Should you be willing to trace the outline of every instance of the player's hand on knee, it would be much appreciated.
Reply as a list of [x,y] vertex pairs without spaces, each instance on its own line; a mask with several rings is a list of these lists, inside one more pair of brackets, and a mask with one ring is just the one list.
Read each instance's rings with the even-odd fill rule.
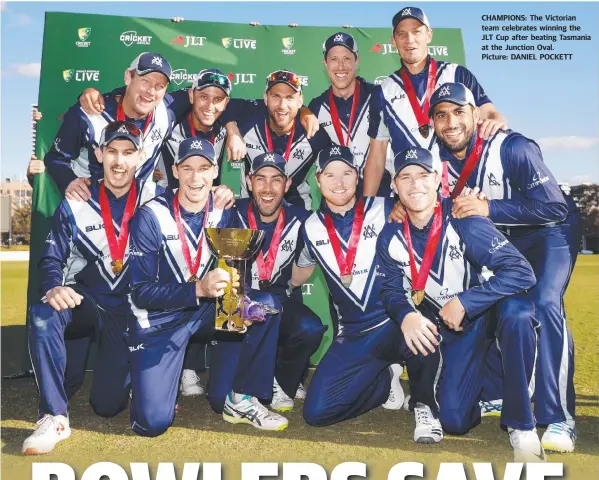
[[105,106],[104,99],[102,95],[97,89],[91,87],[87,87],[79,98],[79,102],[82,108],[87,115],[99,114],[103,112]]
[[402,223],[404,220],[406,216],[406,212],[404,207],[401,203],[400,201],[397,201],[394,206],[389,216],[388,221],[389,223],[393,222]]
[[83,297],[72,289],[71,287],[65,286],[58,286],[53,288],[46,293],[47,303],[56,311],[60,311],[75,307],[81,304]]
[[231,279],[229,274],[225,269],[218,268],[208,273],[203,279],[196,282],[196,297],[212,298],[224,296],[225,290]]
[[466,312],[461,302],[457,296],[446,303],[439,312],[439,315],[445,324],[451,329],[457,331],[461,331],[464,329],[461,325],[463,321]]
[[231,188],[225,185],[221,185],[216,187],[212,187],[212,191],[214,200],[214,206],[219,209],[230,209],[234,205],[235,201],[235,195]]
[[91,197],[91,193],[89,187],[91,184],[90,180],[86,178],[77,178],[70,183],[67,187],[65,191],[65,197],[72,200],[87,201]]
[[407,345],[416,356],[419,352],[424,356],[435,352],[435,347],[439,346],[438,335],[438,331],[436,325],[419,313],[413,312],[405,316],[402,322],[401,327],[402,332]]

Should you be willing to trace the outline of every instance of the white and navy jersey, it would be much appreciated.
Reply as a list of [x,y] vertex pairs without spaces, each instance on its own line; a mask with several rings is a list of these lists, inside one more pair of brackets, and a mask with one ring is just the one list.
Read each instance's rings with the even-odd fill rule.
[[[284,199],[282,207],[285,213],[285,224],[270,279],[270,292],[282,301],[286,300],[288,296],[289,284],[292,274],[292,267],[303,248],[303,239],[300,234],[300,227],[310,214],[307,210],[288,203]],[[262,221],[257,208],[254,203],[253,210],[258,230],[263,230],[265,234],[261,249],[264,256],[268,254],[277,221],[267,223]],[[253,199],[241,199],[236,203],[235,208],[242,228],[250,228],[248,218],[248,206]],[[251,271],[251,288],[259,291],[259,280],[257,262],[253,259]]]
[[387,322],[390,316],[385,312],[380,295],[380,281],[376,271],[375,259],[377,238],[383,229],[393,205],[392,200],[380,197],[365,197],[364,220],[352,272],[352,281],[350,286],[346,287],[342,284],[340,270],[325,226],[323,213],[331,216],[342,248],[346,254],[354,220],[356,207],[341,215],[331,212],[323,199],[320,210],[312,214],[305,222],[302,231],[305,246],[297,262],[299,267],[306,267],[318,263],[322,268],[333,303],[339,317],[339,321],[344,333],[360,333],[377,327]]
[[[320,150],[329,146],[331,142],[327,134],[319,130],[310,140],[307,139],[305,130],[300,121],[299,113],[295,120],[295,130],[287,166],[287,174],[292,180],[291,186],[285,197],[288,202],[311,211],[312,203],[308,181],[308,172],[315,161]],[[245,164],[240,171],[240,197],[245,198],[249,197],[245,176],[246,172],[249,171],[250,161],[259,155],[268,151],[265,129],[265,122],[269,117],[264,104],[256,101],[245,101],[244,103],[230,104],[222,115],[221,120],[224,125],[234,119],[246,144],[247,153]],[[278,136],[271,130],[274,152],[284,155],[289,138],[288,134]]]
[[[370,136],[378,140],[390,140],[394,155],[409,147],[414,146],[430,149],[434,143],[435,137],[432,127],[428,138],[423,137],[419,131],[419,125],[408,98],[399,69],[382,82],[378,100],[373,102],[373,107],[371,111],[371,127],[369,131]],[[435,89],[446,82],[459,82],[464,84],[472,91],[477,107],[491,102],[473,74],[466,68],[456,64],[440,61],[436,61],[437,67]],[[406,71],[411,80],[420,103],[422,107],[426,90],[431,57],[429,56],[425,67],[422,72],[414,75]]]
[[[87,202],[66,199],[62,201],[53,216],[51,229],[46,240],[44,250],[39,265],[41,280],[41,287],[43,294],[57,286],[78,284],[91,294],[100,306],[107,308],[121,308],[127,306],[126,296],[129,291],[129,276],[130,258],[128,241],[123,260],[123,270],[118,276],[112,271],[111,264],[112,260],[103,221],[99,199],[99,181],[90,187],[91,197]],[[109,189],[106,189],[111,211],[115,233],[118,237],[128,195],[116,198]],[[143,182],[137,179],[137,208],[150,200],[157,194],[162,193],[162,189],[151,182]]]
[[[191,129],[187,115],[173,128],[171,135],[161,148],[161,153],[165,168],[168,181],[169,188],[173,189],[178,188],[178,181],[173,175],[172,168],[178,153],[179,145],[183,140],[192,136]],[[221,173],[226,141],[226,130],[219,122],[215,122],[211,131],[207,132],[203,132],[199,130],[195,130],[195,136],[208,141],[214,141],[215,158],[217,159],[219,168],[219,178]],[[221,184],[216,179],[214,185]]]
[[[169,190],[146,204],[136,214],[132,222],[131,241],[131,292],[130,299],[131,307],[140,329],[169,322],[176,322],[188,316],[189,310],[208,309],[214,306],[213,299],[197,299],[195,282],[188,283],[188,279],[192,276],[185,259],[174,214],[173,203],[175,192]],[[211,253],[204,234],[204,210],[198,213],[187,212],[181,205],[180,211],[192,262],[195,260],[200,244],[202,250],[197,278],[203,278],[212,268],[215,258]],[[214,209],[212,195],[210,195],[207,227],[234,227],[235,219],[231,210]]]
[[[516,294],[533,287],[536,281],[531,265],[488,219],[478,216],[456,219],[451,216],[452,199],[442,199],[442,231],[425,288],[425,300],[416,308],[411,299],[412,281],[408,249],[403,224],[387,223],[379,236],[377,247],[377,270],[381,280],[381,297],[385,308],[394,321],[401,323],[405,315],[417,309],[431,320],[436,319],[439,324],[438,312],[448,301],[457,296],[465,309],[468,320],[472,321],[504,297]],[[433,219],[432,217],[427,226],[421,230],[410,224],[410,234],[417,264],[420,269]],[[481,273],[484,265],[493,271],[494,275],[486,282]]]
[[[506,131],[498,131],[494,136],[484,142],[481,157],[466,184],[469,188],[479,187],[489,199],[490,219],[497,225],[542,225],[564,220],[568,212],[568,206],[559,185],[543,161],[539,146],[533,141],[516,132]],[[440,145],[436,144],[432,151],[438,150],[441,160],[447,162],[450,191],[452,191],[466,161],[460,160]],[[466,153],[466,159],[474,145],[477,133],[475,132]]]
[[[117,101],[124,89],[120,89],[104,95],[105,109],[101,114],[87,115],[77,103],[67,111],[51,148],[46,155],[44,160],[48,171],[63,194],[68,185],[77,178],[101,178],[103,174],[102,166],[96,159],[94,150],[98,145],[103,128],[109,123],[117,120]],[[189,107],[188,96],[166,94],[162,102],[156,106],[150,123],[144,134],[144,149],[146,159],[136,172],[136,177],[143,180],[150,179],[158,162],[161,145],[170,134],[177,118]],[[127,119],[143,130],[147,119]]]

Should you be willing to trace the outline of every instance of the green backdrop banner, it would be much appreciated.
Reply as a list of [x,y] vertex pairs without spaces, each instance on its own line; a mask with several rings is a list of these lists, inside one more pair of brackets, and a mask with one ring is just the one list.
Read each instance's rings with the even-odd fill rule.
[[[37,156],[41,159],[53,141],[63,114],[85,88],[91,86],[105,92],[122,85],[124,71],[138,54],[148,51],[161,52],[173,67],[173,77],[169,91],[190,86],[196,74],[203,68],[216,67],[228,75],[233,84],[232,97],[262,98],[265,78],[272,71],[282,68],[292,70],[303,78],[305,104],[330,86],[322,61],[323,41],[339,29],[351,33],[357,40],[360,52],[359,75],[378,84],[399,66],[399,57],[390,42],[391,28],[291,27],[187,21],[174,23],[169,20],[67,13],[46,13],[39,98],[39,108],[44,116],[37,129]],[[29,302],[39,300],[39,278],[37,264],[49,226],[49,219],[61,198],[50,177],[43,174],[36,176],[33,197],[32,239],[28,295]],[[466,64],[461,29],[435,29],[433,44],[429,46],[429,53],[438,59]],[[317,273],[304,288],[304,300],[321,318],[325,324],[330,324],[327,290],[321,275]],[[223,180],[235,190],[239,189],[239,174],[228,164],[224,169]],[[313,361],[317,363],[332,340],[332,329],[329,329]]]

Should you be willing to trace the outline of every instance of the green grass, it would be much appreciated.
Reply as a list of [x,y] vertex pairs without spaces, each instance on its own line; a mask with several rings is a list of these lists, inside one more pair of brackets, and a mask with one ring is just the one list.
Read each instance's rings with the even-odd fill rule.
[[31,246],[27,245],[15,245],[9,248],[5,246],[1,245],[3,246],[0,246],[0,251],[10,252],[13,251],[29,251]]
[[[512,455],[507,436],[499,427],[497,418],[485,418],[482,424],[467,435],[460,437],[447,436],[439,445],[419,446],[411,440],[413,432],[413,416],[406,411],[389,412],[378,408],[359,418],[326,428],[311,428],[301,420],[301,401],[289,415],[290,427],[281,433],[260,433],[247,426],[231,426],[211,411],[204,397],[183,398],[174,424],[165,435],[154,439],[141,438],[131,432],[127,412],[109,420],[96,417],[87,403],[91,375],[71,402],[70,411],[73,434],[69,440],[58,445],[52,454],[34,459],[20,456],[20,448],[23,440],[34,426],[37,408],[37,399],[33,380],[2,381],[2,478],[6,480],[30,479],[30,464],[34,461],[69,463],[81,475],[85,468],[95,462],[110,461],[121,464],[129,471],[129,462],[147,462],[154,466],[159,462],[223,462],[224,480],[240,478],[241,462],[312,462],[321,464],[329,471],[337,464],[349,461],[358,461],[367,463],[369,479],[386,479],[391,466],[400,462],[412,461],[425,463],[427,478],[436,478],[439,462],[494,462],[496,478],[502,478],[506,462],[511,461]],[[599,469],[599,320],[599,256],[580,256],[566,298],[568,320],[576,343],[576,374],[578,429],[579,436],[576,453],[569,455],[550,455],[550,461],[565,462],[566,479],[593,479]],[[2,265],[2,374],[11,373],[19,367],[24,346],[24,317],[27,272],[25,263],[7,263]],[[474,478],[469,467],[469,478]]]

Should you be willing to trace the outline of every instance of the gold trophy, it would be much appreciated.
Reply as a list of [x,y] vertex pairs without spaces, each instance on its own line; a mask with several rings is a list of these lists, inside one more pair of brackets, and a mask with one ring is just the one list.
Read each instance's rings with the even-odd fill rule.
[[233,279],[235,269],[239,277],[239,285],[234,293],[231,283],[226,286],[224,295],[216,299],[216,309],[215,328],[220,331],[243,333],[247,330],[243,320],[263,321],[266,314],[274,314],[279,312],[260,303],[251,301],[245,294],[246,261],[256,254],[261,245],[264,238],[264,232],[259,230],[235,228],[205,228],[208,245],[213,254],[219,258],[217,267],[227,271]]

